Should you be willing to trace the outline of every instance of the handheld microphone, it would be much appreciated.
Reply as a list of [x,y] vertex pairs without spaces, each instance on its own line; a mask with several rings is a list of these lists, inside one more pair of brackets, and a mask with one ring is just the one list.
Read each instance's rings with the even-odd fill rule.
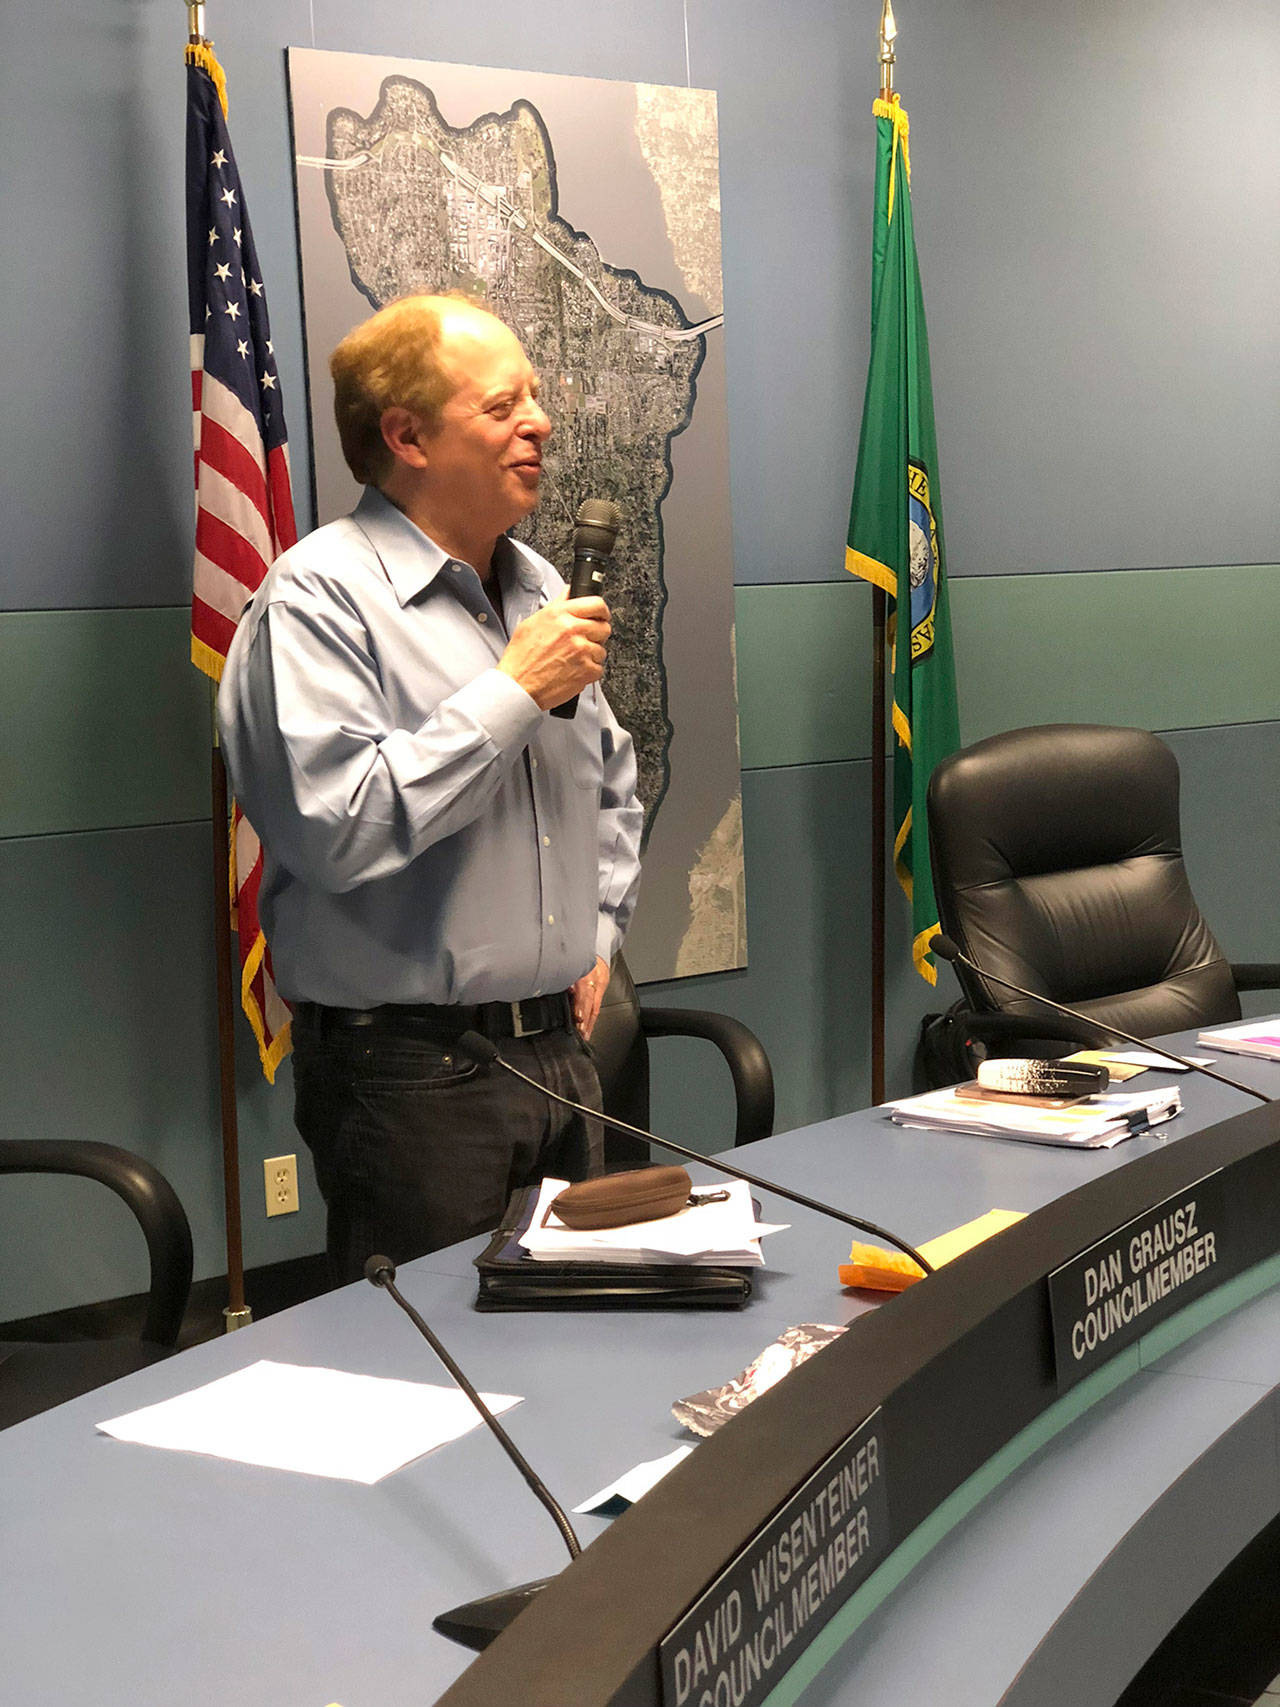
[[[568,1517],[492,1413],[484,1400],[423,1318],[395,1286],[396,1270],[388,1257],[374,1254],[365,1262],[364,1275],[373,1285],[387,1291],[424,1337],[496,1438],[531,1490],[554,1519],[573,1560],[582,1550]],[[478,1651],[488,1645],[551,1579],[539,1579],[473,1602],[437,1616],[432,1624],[440,1633]]]
[[1132,1045],[1139,1050],[1159,1055],[1184,1071],[1194,1071],[1269,1104],[1273,1098],[1214,1070],[1172,1053],[1151,1042],[1125,1032],[1113,1025],[1063,1005],[1048,997],[1024,988],[981,967],[962,951],[952,938],[939,932],[930,939],[929,949],[944,960],[966,966],[976,975],[1094,1029],[1105,1037],[1115,1037]]
[[479,1065],[495,1064],[551,1100],[624,1133],[652,1142],[687,1159],[704,1164],[737,1179],[884,1240],[911,1258],[927,1274],[934,1272],[933,1267],[915,1248],[895,1234],[877,1224],[861,1219],[786,1187],[642,1129],[564,1097],[507,1062],[492,1041],[475,1031],[467,1030],[457,1038],[456,1045]]
[[[623,520],[622,512],[618,505],[607,499],[586,499],[580,506],[575,517],[574,536],[574,562],[569,589],[569,598],[577,598],[602,594],[605,569]],[[574,718],[580,696],[575,696],[552,709],[551,715],[561,718]]]

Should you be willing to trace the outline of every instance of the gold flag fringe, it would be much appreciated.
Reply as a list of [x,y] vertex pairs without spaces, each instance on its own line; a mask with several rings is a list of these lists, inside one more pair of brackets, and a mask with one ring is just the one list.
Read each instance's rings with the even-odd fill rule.
[[202,41],[198,43],[188,43],[185,52],[186,63],[203,69],[215,84],[225,121],[229,115],[225,73],[218,60],[210,42]]

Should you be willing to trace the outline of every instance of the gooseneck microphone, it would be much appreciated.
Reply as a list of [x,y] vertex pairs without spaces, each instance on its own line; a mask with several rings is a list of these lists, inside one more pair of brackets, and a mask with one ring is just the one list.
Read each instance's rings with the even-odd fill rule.
[[[576,514],[573,539],[574,561],[568,595],[571,599],[602,594],[607,563],[623,520],[622,511],[614,501],[596,498],[583,500]],[[560,718],[574,718],[580,696],[576,695],[553,708],[550,714]]]
[[[385,1255],[372,1255],[364,1265],[364,1277],[374,1285],[387,1291],[418,1329],[498,1441],[527,1484],[555,1521],[573,1560],[582,1549],[567,1515],[529,1464],[462,1370],[415,1308],[403,1296],[395,1284],[396,1268]],[[499,1634],[550,1579],[539,1579],[476,1601],[437,1616],[432,1624],[439,1632],[473,1649],[482,1649]]]
[[1012,991],[1057,1013],[1079,1022],[1105,1036],[1117,1038],[1132,1045],[1139,1050],[1156,1054],[1177,1066],[1179,1070],[1197,1072],[1265,1103],[1273,1101],[1270,1096],[1214,1070],[1177,1055],[1149,1041],[1130,1034],[1111,1024],[1063,1005],[1048,997],[1024,988],[981,967],[960,949],[953,939],[941,932],[930,938],[929,949],[947,962],[963,964],[977,976]]
[[503,1058],[492,1041],[475,1031],[467,1030],[456,1039],[456,1047],[466,1053],[480,1066],[495,1064],[551,1100],[624,1133],[652,1142],[689,1160],[706,1165],[730,1176],[888,1242],[916,1262],[925,1274],[934,1272],[933,1267],[914,1247],[892,1232],[870,1221],[861,1219],[786,1187],[642,1129],[564,1097],[516,1068]]

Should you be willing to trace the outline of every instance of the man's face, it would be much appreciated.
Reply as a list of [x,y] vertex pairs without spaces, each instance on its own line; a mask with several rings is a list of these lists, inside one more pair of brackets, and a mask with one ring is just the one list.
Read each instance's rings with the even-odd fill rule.
[[504,325],[488,316],[463,313],[446,319],[442,329],[441,362],[457,386],[442,410],[438,430],[419,441],[427,460],[428,503],[432,515],[448,529],[460,524],[469,535],[495,539],[534,509],[538,499],[543,445],[551,433],[551,423],[537,401],[538,380],[517,338]]

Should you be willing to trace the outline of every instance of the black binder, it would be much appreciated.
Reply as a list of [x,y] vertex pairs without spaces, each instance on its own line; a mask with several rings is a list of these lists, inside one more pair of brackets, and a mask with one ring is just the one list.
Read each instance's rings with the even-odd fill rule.
[[535,1185],[513,1194],[502,1222],[485,1250],[474,1259],[479,1278],[476,1308],[482,1311],[554,1309],[564,1310],[706,1308],[742,1308],[752,1295],[751,1270],[737,1267],[657,1263],[611,1264],[587,1261],[550,1261],[531,1258],[519,1243],[519,1236],[528,1228],[540,1191]]

